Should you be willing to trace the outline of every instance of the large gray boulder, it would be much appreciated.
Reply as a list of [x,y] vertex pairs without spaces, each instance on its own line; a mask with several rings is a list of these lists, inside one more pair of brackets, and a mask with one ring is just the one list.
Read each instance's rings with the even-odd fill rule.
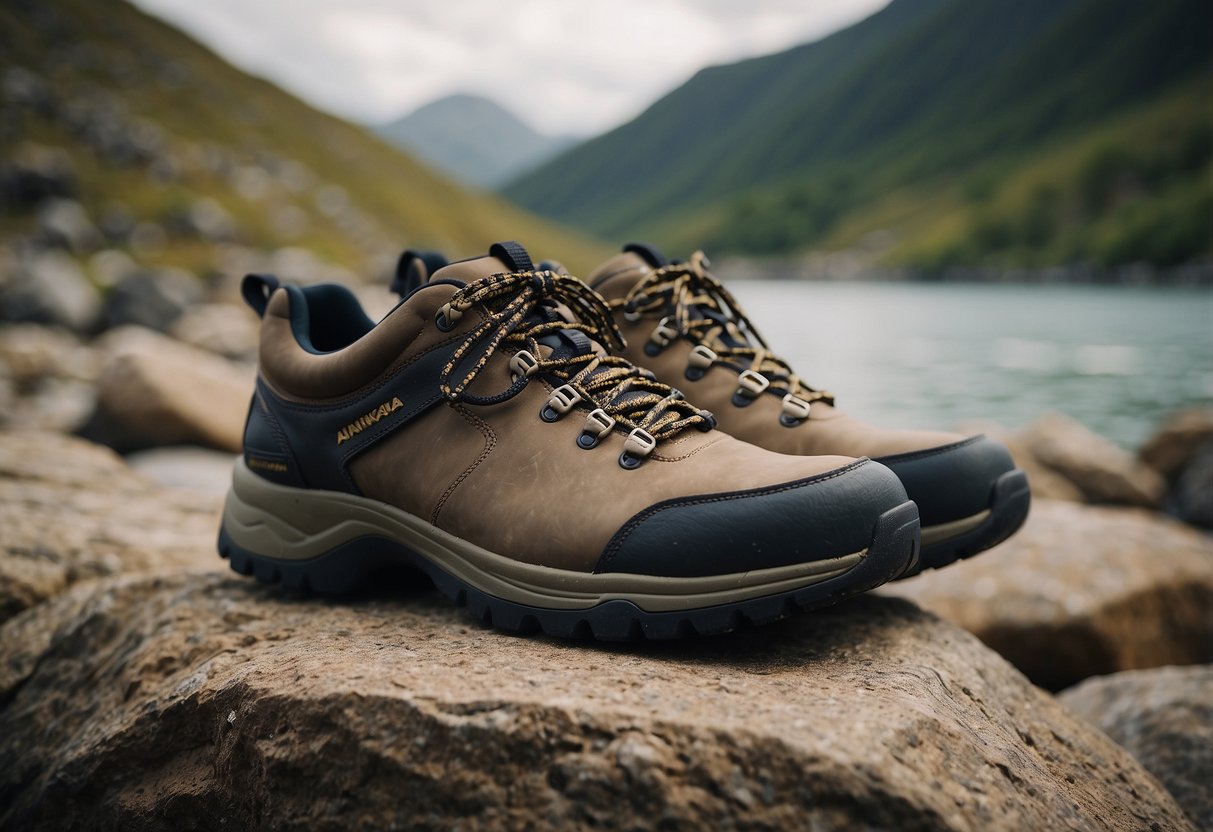
[[87,437],[124,451],[167,445],[194,444],[234,453],[241,452],[244,421],[254,385],[254,368],[236,364],[207,351],[174,340],[147,329],[126,327],[106,334],[97,344],[104,357],[104,369],[98,381],[98,412],[84,432]]
[[60,325],[76,332],[90,332],[98,325],[101,313],[101,300],[99,294],[85,276],[77,261],[68,254],[56,250],[0,257],[0,321],[38,323]]
[[109,449],[78,439],[49,432],[0,432],[0,622],[61,592],[78,581],[130,571],[190,564],[217,564],[214,541],[221,498],[166,489],[137,474]]
[[242,578],[208,571],[126,575],[78,587],[8,622],[0,632],[0,826],[51,830],[90,825],[135,830],[159,828],[438,829],[480,828],[773,829],[864,830],[1191,829],[1178,805],[1126,752],[1081,722],[972,637],[903,601],[870,597],[815,615],[726,637],[624,647],[521,638],[480,629],[450,604],[406,583],[378,585],[375,600],[329,601],[296,597]]
[[1062,414],[1053,413],[1043,416],[1018,434],[1016,442],[1040,464],[1070,481],[1079,491],[1086,502],[1128,505],[1156,508],[1161,505],[1166,492],[1166,482],[1158,472],[1127,451],[1093,432],[1080,423]]
[[882,588],[881,592],[904,596],[977,635],[1038,684],[1056,691],[1091,676],[1162,665],[1213,662],[1213,539],[1170,518],[1146,510],[1088,506],[1062,501],[1036,500],[1024,529],[1003,544],[966,561]]
[[1125,672],[1094,678],[1062,693],[1059,700],[1077,715],[1105,733],[1133,754],[1171,793],[1199,828],[1213,830],[1213,664],[1188,667],[1171,667]]

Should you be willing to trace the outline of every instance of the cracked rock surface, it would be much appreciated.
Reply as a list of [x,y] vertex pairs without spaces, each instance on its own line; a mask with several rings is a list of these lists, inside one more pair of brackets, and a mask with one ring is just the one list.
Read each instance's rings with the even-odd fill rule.
[[8,621],[0,632],[0,827],[66,829],[88,816],[96,826],[123,828],[565,828],[595,824],[615,828],[723,829],[760,828],[976,830],[1070,829],[1185,830],[1191,827],[1168,793],[1123,750],[1065,710],[975,638],[901,600],[869,597],[814,615],[722,638],[622,647],[521,638],[480,629],[455,608],[405,580],[378,589],[374,600],[321,601],[205,569],[122,575],[78,586]]

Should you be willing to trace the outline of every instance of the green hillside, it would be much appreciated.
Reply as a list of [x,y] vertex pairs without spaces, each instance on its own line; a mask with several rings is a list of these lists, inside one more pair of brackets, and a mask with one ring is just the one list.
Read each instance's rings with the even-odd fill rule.
[[1190,259],[1213,250],[1210,222],[1213,64],[1213,6],[1197,0],[1167,0],[1146,4],[1120,0],[896,0],[883,11],[824,40],[771,56],[702,71],[630,123],[578,147],[505,189],[519,203],[609,237],[641,235],[675,247],[705,244],[721,250],[767,253],[850,245],[879,229],[890,261],[932,267],[994,263],[1036,265],[1082,260],[1110,264],[1141,260],[1164,264]]
[[[603,252],[598,243],[493,197],[466,190],[359,127],[313,109],[273,85],[239,71],[180,32],[119,0],[97,3],[84,0],[15,0],[0,4],[0,177],[8,184],[0,199],[0,243],[30,235],[36,226],[38,187],[77,200],[97,227],[134,226],[142,262],[183,265],[204,273],[215,266],[215,248],[222,243],[269,250],[285,246],[302,247],[329,261],[364,272],[407,244],[475,252],[497,238],[516,238],[587,267]],[[49,165],[51,181],[37,185]]]

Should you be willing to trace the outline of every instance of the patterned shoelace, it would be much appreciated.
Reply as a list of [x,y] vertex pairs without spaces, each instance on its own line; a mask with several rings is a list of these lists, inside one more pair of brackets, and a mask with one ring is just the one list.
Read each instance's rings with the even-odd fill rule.
[[611,307],[621,307],[629,318],[662,316],[662,321],[654,335],[654,341],[661,345],[679,336],[711,350],[708,363],[723,363],[741,373],[747,370],[760,375],[770,382],[772,390],[790,394],[809,403],[819,401],[832,405],[835,398],[830,392],[811,387],[798,376],[784,359],[774,354],[732,295],[708,270],[708,261],[703,253],[696,251],[688,261],[668,265],[653,270],[634,287],[627,296],[610,302]]
[[[525,271],[488,276],[459,289],[438,314],[438,326],[448,328],[474,305],[481,305],[486,314],[454,352],[441,373],[441,390],[448,401],[482,405],[500,403],[519,393],[534,374],[547,374],[564,382],[549,401],[542,418],[554,422],[581,401],[595,408],[585,430],[596,434],[594,443],[617,423],[645,435],[630,446],[641,459],[653,448],[648,440],[661,441],[691,427],[709,431],[716,423],[711,413],[696,408],[681,398],[680,393],[618,355],[596,353],[593,349],[551,351],[547,358],[539,340],[547,336],[576,331],[610,349],[622,349],[622,336],[602,298],[577,278],[549,271]],[[508,389],[489,397],[476,396],[467,389],[502,345],[519,346],[509,360],[514,381]],[[544,308],[546,302],[563,303],[574,315],[570,322]],[[456,380],[473,351],[477,352],[473,366]]]

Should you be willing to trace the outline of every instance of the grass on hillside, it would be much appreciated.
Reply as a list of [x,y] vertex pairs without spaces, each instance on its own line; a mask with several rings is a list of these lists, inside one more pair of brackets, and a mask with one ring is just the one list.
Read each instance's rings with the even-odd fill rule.
[[[446,249],[455,257],[479,253],[496,239],[513,238],[559,257],[579,269],[587,269],[610,249],[586,236],[538,218],[492,195],[474,192],[441,177],[363,129],[313,109],[269,83],[243,73],[181,33],[122,2],[99,4],[68,0],[41,12],[43,23],[14,7],[0,9],[0,30],[6,43],[3,64],[24,67],[46,78],[57,94],[102,100],[112,95],[133,117],[149,119],[165,131],[171,155],[182,160],[176,175],[165,181],[154,181],[143,166],[103,164],[56,116],[26,115],[21,135],[0,138],[0,151],[7,157],[27,141],[64,149],[72,157],[81,185],[80,199],[94,219],[117,201],[137,218],[160,222],[204,196],[216,200],[233,219],[241,242],[255,247],[304,246],[324,258],[357,269],[405,245]],[[254,197],[234,187],[230,176],[190,162],[214,148],[223,150],[230,166],[269,169],[271,177]],[[203,245],[170,236],[166,249],[150,258],[202,270],[208,256]],[[29,229],[34,219],[28,214],[0,214],[0,235]],[[286,234],[274,218],[287,206],[304,230]],[[292,187],[277,173],[284,165],[305,172],[305,185]],[[349,212],[324,211],[316,194],[328,186],[329,203],[349,202]]]
[[1031,152],[999,155],[966,169],[896,189],[870,200],[851,193],[848,178],[821,179],[745,196],[723,209],[717,206],[688,217],[671,218],[667,227],[680,248],[690,248],[706,243],[714,248],[759,252],[788,252],[802,248],[807,237],[815,248],[831,250],[858,246],[874,232],[891,231],[895,240],[882,257],[886,263],[935,270],[960,265],[1000,265],[1035,266],[1079,262],[1111,266],[1142,260],[1164,266],[1213,252],[1213,84],[1202,81],[1092,127],[1060,137]]

